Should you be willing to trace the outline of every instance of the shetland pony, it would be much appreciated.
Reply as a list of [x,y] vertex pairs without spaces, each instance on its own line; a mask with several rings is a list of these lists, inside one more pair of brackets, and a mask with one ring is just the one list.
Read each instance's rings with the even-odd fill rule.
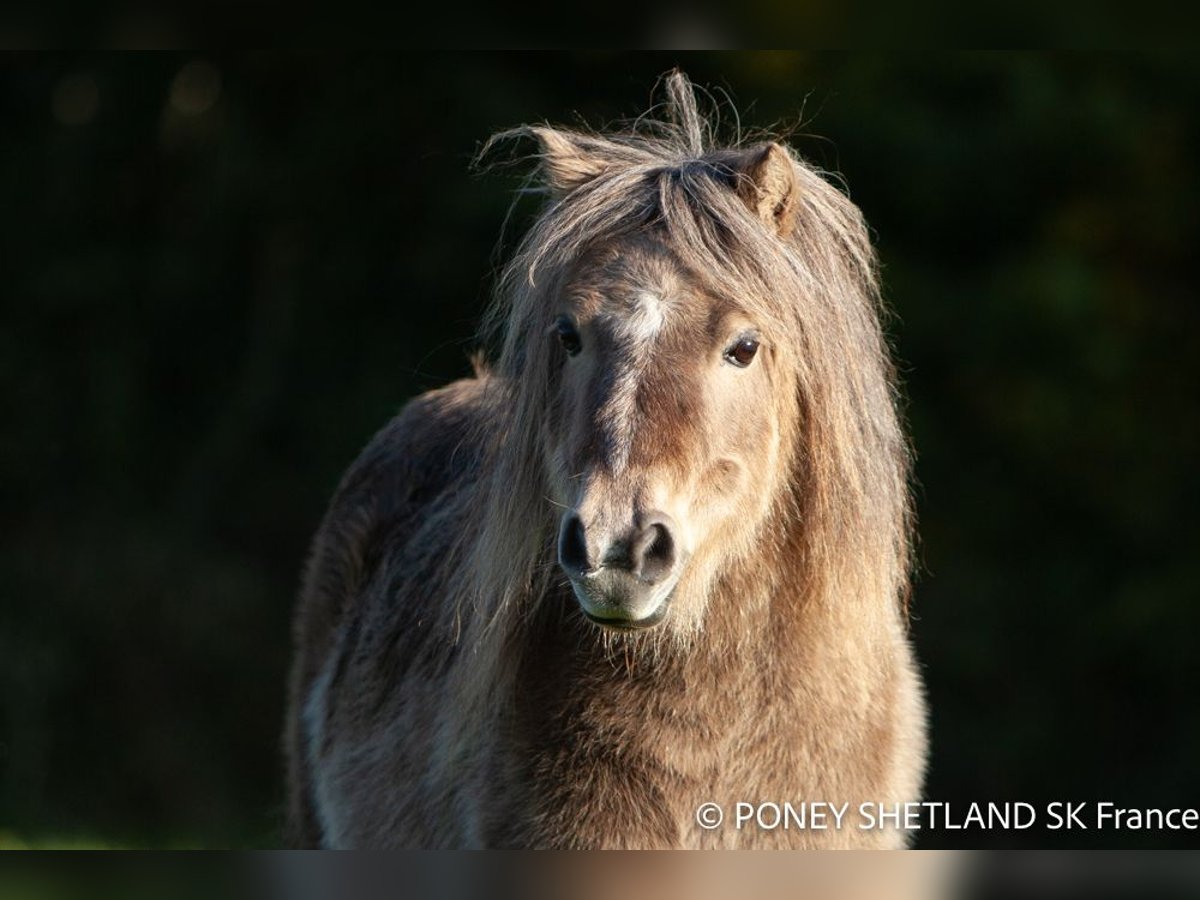
[[[675,72],[666,78],[667,121],[641,120],[628,132],[603,134],[531,126],[501,137],[533,137],[548,201],[503,272],[488,323],[499,351],[474,376],[415,398],[374,438],[346,474],[316,536],[298,604],[287,729],[289,839],[295,845],[339,847],[896,847],[906,843],[903,831],[858,828],[857,805],[918,800],[926,750],[922,690],[905,629],[910,530],[907,444],[896,412],[893,372],[881,333],[875,259],[860,212],[838,189],[776,141],[717,147],[687,78]],[[736,802],[849,803],[841,829],[769,828],[733,820]],[[708,801],[724,807],[725,823],[697,822],[697,808]]]

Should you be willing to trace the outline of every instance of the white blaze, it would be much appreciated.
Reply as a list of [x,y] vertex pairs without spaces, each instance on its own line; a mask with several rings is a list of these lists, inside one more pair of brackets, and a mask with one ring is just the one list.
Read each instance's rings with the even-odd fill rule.
[[617,379],[607,410],[611,436],[615,442],[612,464],[618,472],[627,464],[636,426],[636,395],[644,372],[652,356],[654,342],[666,323],[669,306],[662,298],[652,292],[642,292],[634,297],[630,303],[618,313],[609,314],[615,336],[628,355],[629,366]]
[[662,299],[652,293],[646,292],[637,296],[630,306],[628,314],[618,320],[618,327],[626,337],[635,343],[639,349],[648,348],[665,324],[666,318],[666,306]]

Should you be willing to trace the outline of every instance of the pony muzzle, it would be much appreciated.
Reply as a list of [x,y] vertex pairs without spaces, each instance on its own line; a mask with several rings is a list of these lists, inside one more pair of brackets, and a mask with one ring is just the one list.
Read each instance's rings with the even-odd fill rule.
[[677,528],[669,516],[657,512],[638,517],[632,527],[615,533],[599,528],[588,528],[576,512],[565,515],[561,524],[558,546],[559,564],[570,580],[576,597],[586,618],[604,627],[622,630],[649,628],[661,622],[665,616],[682,567]]

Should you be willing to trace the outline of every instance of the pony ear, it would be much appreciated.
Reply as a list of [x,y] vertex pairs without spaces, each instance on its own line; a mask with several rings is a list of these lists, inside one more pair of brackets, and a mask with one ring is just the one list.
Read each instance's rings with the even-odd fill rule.
[[597,156],[589,152],[585,145],[586,139],[582,136],[546,127],[534,127],[529,129],[540,145],[540,157],[545,180],[555,198],[562,197],[601,174],[607,165]]
[[737,168],[736,190],[745,203],[769,227],[781,237],[788,237],[794,228],[799,202],[799,186],[791,157],[781,144],[771,142],[745,152]]

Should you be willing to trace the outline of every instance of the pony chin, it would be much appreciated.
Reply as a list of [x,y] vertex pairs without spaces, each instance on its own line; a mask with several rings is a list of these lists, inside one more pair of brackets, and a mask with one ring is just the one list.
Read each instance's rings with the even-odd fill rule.
[[581,610],[589,621],[605,629],[617,631],[643,631],[660,625],[666,618],[673,599],[674,584],[664,585],[648,597],[636,602],[629,602],[624,598],[609,591],[599,590],[585,583],[573,581],[572,588]]

